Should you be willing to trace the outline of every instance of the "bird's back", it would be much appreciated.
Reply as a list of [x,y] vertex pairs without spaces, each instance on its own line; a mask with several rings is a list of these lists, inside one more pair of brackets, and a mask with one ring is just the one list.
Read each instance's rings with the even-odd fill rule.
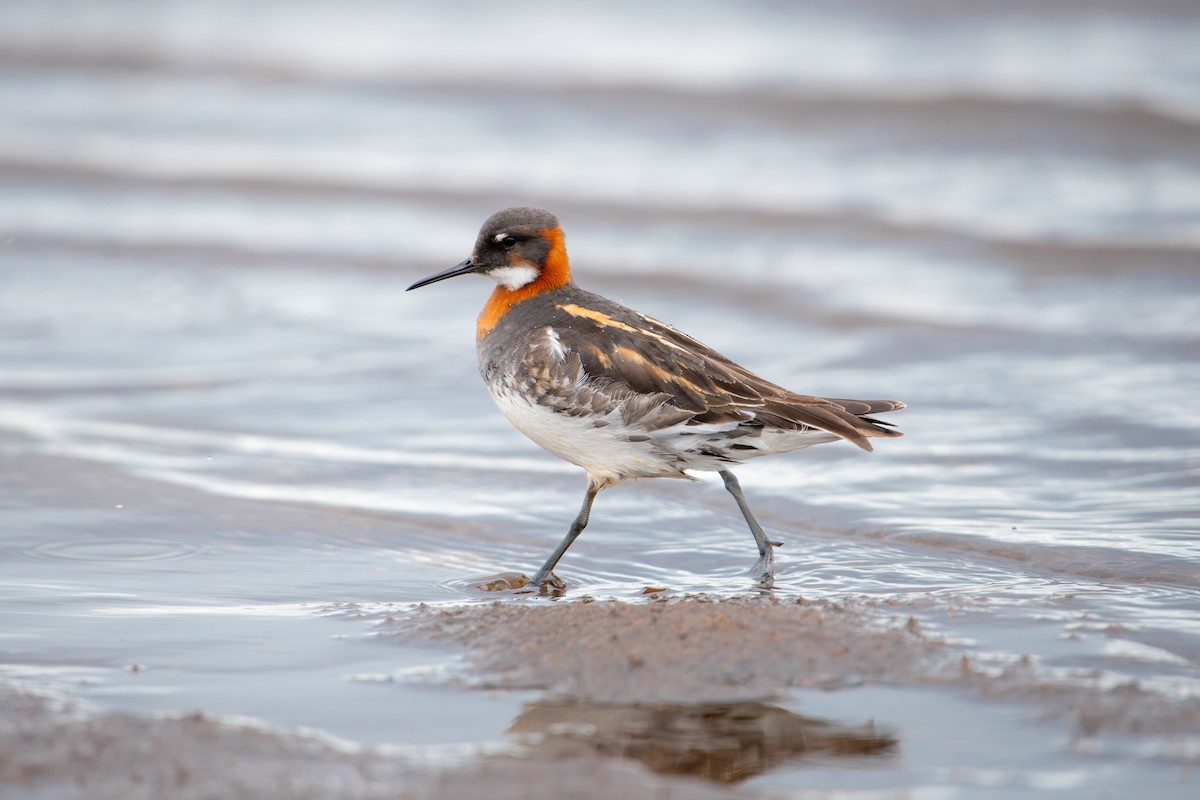
[[902,435],[869,415],[905,407],[897,401],[837,400],[798,394],[765,380],[676,329],[608,299],[568,284],[515,304],[479,342],[480,369],[494,399],[511,422],[546,449],[591,471],[610,472],[614,478],[682,475],[685,469],[718,470],[753,457],[845,438],[869,451],[868,437]]

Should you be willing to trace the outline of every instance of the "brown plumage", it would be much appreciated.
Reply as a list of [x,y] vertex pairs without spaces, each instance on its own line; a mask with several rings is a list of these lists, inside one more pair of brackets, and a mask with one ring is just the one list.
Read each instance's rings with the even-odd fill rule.
[[412,285],[411,289],[462,274],[481,273],[494,278],[498,284],[480,315],[477,330],[480,371],[498,406],[516,427],[547,450],[586,469],[589,479],[584,504],[569,533],[531,582],[562,587],[552,568],[586,524],[595,495],[625,479],[641,477],[688,477],[685,470],[719,471],[759,544],[759,582],[769,586],[773,578],[773,546],[752,515],[730,466],[753,457],[796,449],[841,438],[869,451],[871,438],[903,435],[872,415],[904,408],[899,401],[833,399],[795,393],[760,377],[671,326],[573,285],[561,229],[555,216],[537,209],[517,208],[499,212],[484,223],[471,256],[453,268]]

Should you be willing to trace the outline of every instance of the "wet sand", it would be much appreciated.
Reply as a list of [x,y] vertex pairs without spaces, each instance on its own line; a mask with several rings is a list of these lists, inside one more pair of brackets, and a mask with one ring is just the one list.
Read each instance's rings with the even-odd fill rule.
[[469,650],[473,665],[460,676],[476,690],[554,687],[543,699],[527,704],[508,730],[519,745],[510,755],[464,755],[438,766],[312,733],[302,735],[196,713],[165,719],[83,712],[73,704],[10,688],[3,689],[4,726],[0,728],[0,777],[9,785],[60,797],[372,797],[455,797],[482,794],[492,797],[700,797],[755,796],[709,790],[695,778],[732,785],[787,760],[808,757],[871,758],[895,749],[895,735],[866,721],[851,725],[800,716],[767,701],[784,690],[801,686],[836,687],[880,679],[897,680],[937,661],[939,648],[924,641],[912,620],[897,630],[871,631],[868,618],[850,608],[779,600],[770,596],[739,599],[665,598],[637,603],[602,601],[499,603],[463,608],[363,609],[340,603],[328,613],[379,618],[379,635],[451,640]]
[[771,595],[722,598],[657,594],[642,602],[583,599],[566,602],[509,602],[444,609],[421,607],[414,613],[385,617],[378,632],[384,636],[422,636],[454,642],[466,647],[479,680],[495,687],[548,689],[552,694],[595,702],[635,702],[641,700],[681,702],[769,699],[792,687],[838,687],[868,680],[900,680],[932,670],[927,661],[944,654],[921,636],[915,619],[896,627],[873,630],[880,621],[848,604],[817,603]]
[[[965,697],[1017,703],[1062,722],[1082,757],[1099,745],[1104,734],[1200,733],[1200,702],[1169,703],[1132,685],[1081,687],[1046,674],[1025,657],[999,669],[976,664],[962,648],[926,632],[895,603],[817,602],[760,595],[724,597],[655,595],[642,601],[509,599],[466,606],[369,607],[345,602],[329,606],[321,613],[371,623],[378,638],[455,644],[467,660],[451,668],[365,679],[449,686],[472,693],[537,691],[508,726],[509,747],[460,750],[435,759],[415,758],[403,748],[357,744],[314,731],[271,728],[256,720],[185,713],[155,718],[82,709],[76,701],[12,686],[0,687],[0,781],[23,797],[89,798],[220,797],[295,798],[606,797],[774,797],[772,792],[730,788],[785,764],[876,770],[904,759],[908,730],[869,719],[831,719],[794,712],[798,689],[827,693],[876,685],[909,692],[933,685]],[[1181,740],[1162,754],[1191,767],[1178,775],[1185,787],[1200,758]],[[1037,788],[1026,779],[1014,782],[1014,788]]]

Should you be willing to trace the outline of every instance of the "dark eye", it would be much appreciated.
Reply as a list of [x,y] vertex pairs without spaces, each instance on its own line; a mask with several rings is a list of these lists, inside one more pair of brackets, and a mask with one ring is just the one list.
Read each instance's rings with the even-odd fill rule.
[[506,236],[500,240],[500,244],[507,250],[511,250],[517,243],[517,239],[512,236]]

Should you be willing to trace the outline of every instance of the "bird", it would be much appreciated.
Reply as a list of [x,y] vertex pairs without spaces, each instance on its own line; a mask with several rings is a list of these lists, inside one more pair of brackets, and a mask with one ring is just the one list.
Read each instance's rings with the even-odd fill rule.
[[463,275],[485,275],[497,283],[476,321],[477,358],[482,377],[498,409],[519,431],[546,450],[586,471],[587,484],[582,505],[565,536],[528,584],[545,592],[565,589],[566,583],[553,572],[559,561],[587,526],[597,494],[631,478],[693,478],[689,471],[716,471],[735,501],[757,545],[759,558],[752,570],[758,584],[769,589],[774,585],[774,548],[782,544],[769,538],[751,511],[732,467],[750,459],[843,439],[869,452],[871,438],[903,436],[894,426],[871,415],[906,408],[900,401],[835,399],[795,393],[762,378],[672,326],[574,284],[561,225],[554,213],[532,207],[513,207],[496,212],[483,223],[469,257],[450,268],[413,283],[406,292]]

